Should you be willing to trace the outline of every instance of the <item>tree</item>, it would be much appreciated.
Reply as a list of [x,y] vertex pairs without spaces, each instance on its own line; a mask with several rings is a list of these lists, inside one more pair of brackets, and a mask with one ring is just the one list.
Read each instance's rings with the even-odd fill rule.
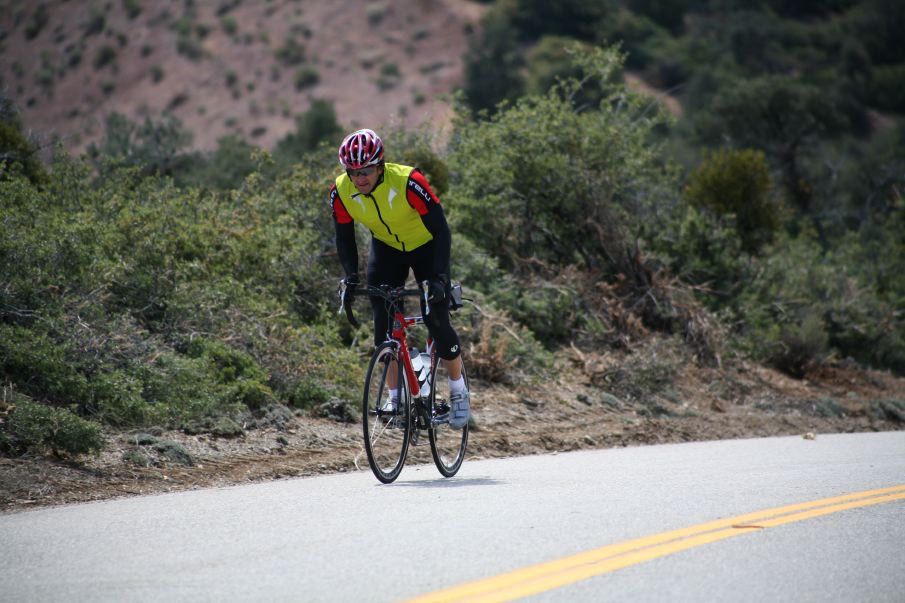
[[0,165],[2,169],[0,173],[0,178],[6,177],[1,175],[16,165],[29,180],[35,183],[46,181],[46,175],[35,145],[25,137],[22,131],[22,126],[18,116],[18,112],[12,101],[0,95]]
[[464,90],[467,102],[474,114],[484,111],[492,115],[500,102],[520,97],[525,86],[519,72],[523,64],[522,55],[517,39],[517,33],[506,15],[500,11],[491,10],[483,20],[481,35],[473,39],[465,56],[465,79]]
[[304,155],[316,149],[322,141],[334,141],[342,135],[342,128],[337,122],[333,103],[327,100],[315,99],[308,110],[296,117],[296,131],[287,135],[277,143],[274,153],[278,161],[286,164],[296,162]]
[[192,143],[192,133],[184,128],[180,120],[172,116],[165,116],[161,121],[154,121],[147,117],[141,125],[131,121],[120,113],[114,112],[108,115],[106,122],[105,136],[100,146],[93,144],[88,147],[88,154],[101,174],[106,174],[115,169],[123,167],[140,167],[145,175],[157,174],[167,176],[172,176],[185,167],[190,158],[182,152]]
[[812,85],[781,76],[767,76],[738,81],[734,85],[722,87],[714,98],[709,112],[700,112],[697,124],[697,133],[700,141],[711,144],[727,143],[734,148],[752,148],[764,151],[782,171],[784,186],[796,206],[805,214],[811,209],[813,190],[802,169],[802,155],[820,139],[837,136],[847,125],[844,119],[825,92]]

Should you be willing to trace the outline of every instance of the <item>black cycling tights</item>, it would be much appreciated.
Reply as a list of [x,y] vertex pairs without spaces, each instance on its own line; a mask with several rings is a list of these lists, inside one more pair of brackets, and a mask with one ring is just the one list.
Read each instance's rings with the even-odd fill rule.
[[[367,282],[373,286],[388,285],[392,287],[404,286],[411,268],[418,283],[435,275],[433,246],[435,242],[431,241],[411,251],[406,252],[397,250],[373,238],[368,259]],[[451,325],[449,317],[449,298],[437,304],[431,304],[429,313],[425,318],[425,323],[434,341],[439,357],[448,360],[458,357],[461,351],[458,335]],[[374,313],[374,332],[375,346],[385,341],[389,318],[383,299],[376,297],[370,297]]]

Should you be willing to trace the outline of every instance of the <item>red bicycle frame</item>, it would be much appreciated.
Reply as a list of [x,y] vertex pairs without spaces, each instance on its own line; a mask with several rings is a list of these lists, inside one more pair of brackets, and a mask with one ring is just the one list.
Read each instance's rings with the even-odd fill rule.
[[[420,395],[420,385],[416,376],[412,362],[409,348],[407,344],[405,333],[407,328],[417,324],[423,324],[424,321],[422,316],[411,316],[407,317],[401,312],[397,310],[394,315],[391,336],[400,346],[400,357],[402,358],[405,376],[409,386],[409,391]],[[428,335],[427,344],[427,350],[431,357],[433,363],[433,340]]]

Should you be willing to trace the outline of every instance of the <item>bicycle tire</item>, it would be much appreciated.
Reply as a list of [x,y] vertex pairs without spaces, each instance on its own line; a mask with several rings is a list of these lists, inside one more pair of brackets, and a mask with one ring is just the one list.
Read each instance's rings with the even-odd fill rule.
[[[467,446],[469,429],[468,425],[460,429],[455,429],[449,426],[448,422],[449,410],[449,393],[447,372],[442,363],[437,357],[431,371],[431,390],[430,397],[432,421],[429,430],[429,438],[432,457],[437,468],[444,477],[453,477],[459,470],[464,460]],[[463,373],[468,388],[468,381],[463,362]]]
[[[391,483],[397,478],[403,467],[407,454],[412,426],[411,413],[411,398],[398,355],[398,343],[388,341],[380,345],[373,354],[366,375],[362,403],[362,423],[364,444],[369,464],[375,476],[383,483]],[[401,387],[399,402],[394,412],[388,412],[383,408],[389,394],[389,389],[387,380],[391,370],[397,372],[397,382]]]

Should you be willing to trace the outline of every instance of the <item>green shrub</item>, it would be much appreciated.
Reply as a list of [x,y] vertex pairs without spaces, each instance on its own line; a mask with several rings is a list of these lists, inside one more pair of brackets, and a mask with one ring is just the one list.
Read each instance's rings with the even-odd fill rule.
[[298,381],[290,393],[288,401],[290,405],[296,408],[311,408],[322,404],[328,401],[330,397],[330,391],[325,387],[315,380],[307,379],[303,379]]
[[294,77],[294,83],[295,89],[299,91],[317,84],[320,78],[316,67],[309,65],[301,68],[296,71]]
[[127,463],[140,467],[149,467],[151,463],[148,457],[138,450],[128,450],[123,453],[122,460]]
[[823,251],[813,230],[805,229],[795,237],[782,237],[765,250],[762,258],[753,263],[728,319],[735,325],[742,347],[757,358],[769,360],[793,374],[801,374],[810,363],[831,352],[855,359],[867,365],[891,369],[899,373],[905,369],[905,342],[902,318],[895,309],[903,296],[898,288],[886,291],[876,285],[882,274],[892,274],[904,257],[894,251],[901,238],[881,228],[873,234],[877,248],[870,252],[872,245],[860,242],[857,235],[851,234],[836,242],[832,251]]
[[273,393],[270,387],[258,381],[251,381],[243,379],[231,384],[227,387],[224,398],[227,403],[232,403],[241,404],[250,409],[255,410],[260,409],[274,402],[275,398]]
[[177,39],[177,49],[178,53],[193,61],[197,61],[201,59],[204,53],[202,47],[199,42],[188,34],[180,34]]
[[242,426],[234,420],[229,417],[223,417],[217,418],[210,430],[211,434],[217,437],[230,438],[242,436],[245,432]]
[[320,99],[313,99],[307,111],[295,118],[296,130],[288,134],[278,142],[273,154],[278,164],[287,166],[295,163],[305,155],[317,150],[321,144],[327,142],[333,145],[343,134],[342,128],[337,121],[334,105],[331,101]]
[[788,324],[780,327],[773,343],[775,349],[768,355],[768,360],[777,368],[788,374],[799,378],[804,376],[808,369],[818,364],[826,355],[828,348],[828,337],[824,323],[820,317],[812,313],[807,313],[801,322]]
[[89,11],[88,17],[85,23],[85,36],[92,36],[102,33],[106,27],[106,17],[103,8],[93,4]]
[[819,416],[830,418],[845,418],[846,414],[846,409],[832,398],[824,398],[815,403],[815,413]]
[[95,69],[99,70],[106,66],[114,63],[116,59],[117,53],[113,47],[108,45],[102,45],[97,51],[93,63]]
[[[9,112],[9,117],[5,116],[0,117],[0,181],[9,179],[12,174],[20,170],[23,175],[35,184],[46,180],[46,172],[38,157],[37,148],[24,136],[20,123],[12,115],[14,110],[10,104],[9,108],[4,107],[4,113]],[[7,101],[0,96],[0,105],[6,105]]]
[[140,0],[122,0],[122,3],[125,10],[129,19],[134,19],[141,14],[142,10]]
[[266,374],[256,362],[247,354],[232,348],[220,341],[197,337],[191,339],[186,346],[186,354],[191,358],[203,358],[208,360],[212,363],[217,380],[222,383],[231,383],[240,379],[249,380],[261,380],[266,379]]
[[221,27],[226,34],[231,36],[236,34],[238,31],[238,23],[234,16],[230,15],[225,16],[221,17],[220,22]]
[[194,466],[194,459],[185,449],[180,443],[170,440],[163,440],[154,445],[154,449],[158,452],[165,458],[178,464],[189,466]]
[[7,429],[18,446],[27,449],[50,450],[55,454],[63,453],[73,456],[100,452],[104,447],[104,443],[99,425],[81,418],[65,408],[54,408],[19,397],[7,420]]
[[306,51],[304,45],[297,41],[295,37],[290,35],[286,39],[284,43],[276,52],[276,57],[279,62],[286,66],[295,66],[304,63],[306,59]]
[[49,21],[49,9],[45,3],[38,3],[35,11],[30,17],[26,23],[24,31],[27,40],[31,40],[39,35]]
[[94,375],[89,381],[87,388],[88,398],[81,401],[87,412],[93,414],[97,420],[109,425],[120,426],[127,426],[147,424],[153,415],[142,395],[143,383],[134,375],[122,370],[115,370]]
[[713,211],[720,215],[734,216],[737,231],[742,240],[743,249],[751,254],[758,251],[762,245],[770,241],[780,225],[781,209],[776,200],[771,197],[771,181],[768,166],[763,152],[751,150],[733,150],[722,149],[706,155],[704,160],[691,175],[684,191],[685,198],[690,204]]
[[374,26],[378,25],[383,19],[387,12],[387,7],[385,2],[376,1],[371,3],[366,6],[366,14],[369,25]]
[[[618,108],[603,103],[598,111],[578,111],[568,95],[579,83],[572,79],[543,97],[526,97],[488,122],[464,124],[456,134],[448,161],[451,171],[459,174],[453,190],[456,204],[449,203],[451,213],[460,207],[456,224],[500,261],[502,269],[510,269],[528,258],[545,262],[629,272],[626,211],[643,212],[642,204],[666,175],[658,164],[654,149],[644,143],[657,119],[639,118],[633,110],[642,111],[640,100],[609,80],[613,73],[621,68],[622,58],[610,48],[582,55],[576,48],[577,58],[590,80],[605,87],[608,97],[624,99],[628,106]],[[543,153],[524,153],[523,149],[543,149]]]
[[494,113],[501,101],[518,99],[524,89],[524,83],[520,71],[524,63],[523,52],[518,39],[518,32],[505,12],[495,7],[488,11],[482,20],[481,35],[470,38],[468,50],[464,58],[465,80],[463,88],[465,99],[474,115]]
[[887,399],[885,400],[879,400],[871,402],[871,408],[873,416],[879,419],[893,421],[901,423],[905,423],[905,400],[897,399]]
[[87,379],[74,368],[69,346],[54,341],[51,337],[35,329],[0,323],[0,372],[5,380],[17,384],[21,391],[33,397],[41,397],[61,403],[79,403],[88,395],[89,388]]
[[741,238],[737,232],[734,216],[722,217],[711,211],[686,204],[658,222],[651,221],[643,226],[642,230],[653,251],[683,283],[696,287],[700,297],[714,310],[732,304],[744,280],[750,265],[750,257],[741,249]]

